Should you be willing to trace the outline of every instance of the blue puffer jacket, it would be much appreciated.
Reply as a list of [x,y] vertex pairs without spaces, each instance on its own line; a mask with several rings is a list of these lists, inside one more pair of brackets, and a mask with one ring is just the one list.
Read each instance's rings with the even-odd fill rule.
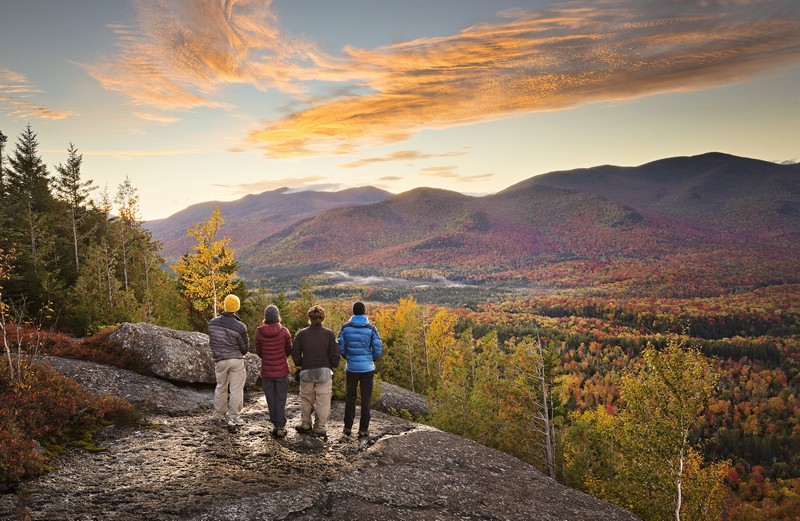
[[374,325],[370,324],[367,315],[353,315],[348,322],[343,325],[338,336],[339,351],[346,361],[346,371],[357,373],[364,373],[376,370],[374,362],[382,355],[382,342]]

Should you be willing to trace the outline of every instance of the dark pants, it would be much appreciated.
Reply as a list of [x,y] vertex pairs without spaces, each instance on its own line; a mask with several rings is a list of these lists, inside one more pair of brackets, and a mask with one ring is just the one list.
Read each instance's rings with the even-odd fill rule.
[[277,378],[262,378],[262,384],[265,395],[269,413],[270,420],[276,428],[283,428],[286,424],[286,416],[285,412],[289,383],[287,377]]
[[357,373],[346,371],[346,397],[344,423],[344,429],[351,430],[354,422],[355,414],[355,407],[357,395],[357,388],[360,383],[361,390],[361,406],[359,428],[359,432],[365,432],[369,429],[371,405],[370,404],[372,395],[374,371],[363,373]]

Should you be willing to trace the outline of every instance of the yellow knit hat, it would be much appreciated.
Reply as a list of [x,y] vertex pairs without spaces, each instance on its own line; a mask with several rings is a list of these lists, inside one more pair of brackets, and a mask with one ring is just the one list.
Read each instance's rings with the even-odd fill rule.
[[225,312],[237,312],[240,308],[240,299],[236,295],[230,294],[224,298],[223,308]]

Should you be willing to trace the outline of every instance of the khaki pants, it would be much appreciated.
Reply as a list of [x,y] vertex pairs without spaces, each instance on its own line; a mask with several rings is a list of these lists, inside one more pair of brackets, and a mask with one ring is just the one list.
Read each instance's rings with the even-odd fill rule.
[[317,383],[300,381],[301,419],[301,424],[305,426],[311,426],[311,413],[314,412],[314,417],[313,432],[321,434],[326,433],[326,425],[330,415],[332,392],[332,379],[326,381]]
[[243,405],[243,389],[246,382],[246,368],[244,359],[226,359],[215,363],[216,386],[214,400],[215,418],[223,419],[227,418],[228,424],[241,424],[239,416]]

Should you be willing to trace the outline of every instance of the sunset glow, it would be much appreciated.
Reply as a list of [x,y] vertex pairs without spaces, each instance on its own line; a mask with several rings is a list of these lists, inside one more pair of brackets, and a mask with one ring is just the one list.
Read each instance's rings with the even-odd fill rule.
[[[198,201],[231,199],[272,188],[333,189],[372,185],[398,193],[420,185],[454,189],[468,193],[492,193],[538,173],[604,164],[635,165],[665,157],[718,151],[773,161],[797,161],[800,118],[797,90],[800,79],[800,4],[792,0],[723,2],[692,0],[671,2],[626,0],[547,2],[439,1],[404,7],[391,2],[350,1],[346,10],[328,2],[298,1],[134,0],[106,5],[47,2],[48,16],[38,16],[42,2],[20,2],[4,8],[0,44],[11,51],[0,62],[0,130],[9,137],[9,149],[28,122],[38,135],[49,168],[64,160],[70,142],[84,155],[84,176],[113,191],[126,175],[138,189],[145,219],[164,217]],[[27,46],[31,33],[40,39]]]

